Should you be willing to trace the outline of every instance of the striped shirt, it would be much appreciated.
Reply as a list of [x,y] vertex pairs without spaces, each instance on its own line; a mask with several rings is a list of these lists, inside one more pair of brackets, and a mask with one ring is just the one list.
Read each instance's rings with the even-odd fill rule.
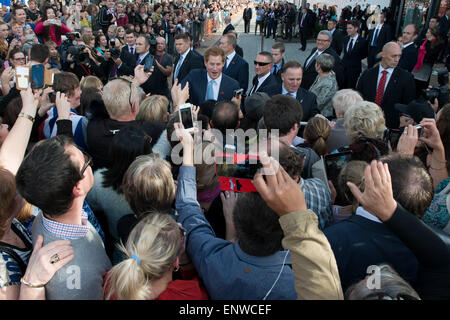
[[78,225],[66,224],[47,219],[43,213],[42,218],[44,228],[50,233],[53,234],[59,238],[66,240],[73,240],[81,238],[85,236],[89,230],[88,217],[87,213],[83,210],[81,214],[82,220],[82,225]]

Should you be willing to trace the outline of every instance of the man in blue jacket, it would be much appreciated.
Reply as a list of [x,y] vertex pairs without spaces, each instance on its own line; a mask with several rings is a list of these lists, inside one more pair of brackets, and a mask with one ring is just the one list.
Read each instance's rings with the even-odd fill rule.
[[218,101],[231,100],[233,97],[234,91],[240,88],[239,84],[237,81],[222,73],[226,58],[223,50],[216,46],[207,49],[204,55],[206,69],[201,69],[191,70],[181,83],[181,87],[184,88],[187,82],[189,85],[189,102],[194,105],[198,106],[203,102],[207,100],[213,100]]

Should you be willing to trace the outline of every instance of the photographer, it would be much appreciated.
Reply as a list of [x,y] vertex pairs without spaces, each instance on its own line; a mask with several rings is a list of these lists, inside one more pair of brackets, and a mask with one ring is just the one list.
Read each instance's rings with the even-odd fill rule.
[[80,80],[83,77],[91,75],[95,75],[101,78],[108,74],[107,72],[110,68],[110,59],[111,57],[109,51],[105,52],[104,58],[106,58],[101,62],[97,61],[93,55],[90,49],[82,42],[78,41],[76,46],[72,45],[67,48],[67,52],[66,59],[62,63],[62,70],[74,73]]
[[[153,77],[157,78],[156,85],[158,86],[150,88],[152,94],[158,94],[163,95],[167,97],[169,93],[168,83],[167,78],[172,74],[173,68],[173,60],[172,56],[165,52],[166,46],[166,40],[162,37],[157,37],[156,42],[155,61],[156,67],[150,79]],[[143,83],[142,87],[146,93],[147,91],[147,83]]]
[[42,19],[38,23],[35,28],[35,33],[42,38],[43,42],[45,43],[50,40],[54,42],[59,46],[62,41],[61,36],[71,32],[71,30],[61,23],[60,19],[56,19],[55,11],[50,7],[48,7],[43,9],[43,15]]

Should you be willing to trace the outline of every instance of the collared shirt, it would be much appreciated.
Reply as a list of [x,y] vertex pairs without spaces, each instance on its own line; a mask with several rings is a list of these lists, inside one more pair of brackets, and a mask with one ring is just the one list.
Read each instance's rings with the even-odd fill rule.
[[140,54],[137,61],[137,65],[141,63],[142,63],[142,62],[149,53],[148,50],[145,54],[141,55]]
[[256,92],[263,82],[271,75],[270,72],[268,73],[262,77],[260,78],[258,78],[258,82],[257,86],[254,90],[253,92]]
[[226,67],[224,68],[228,68],[229,66],[229,65],[233,59],[236,54],[236,52],[234,51],[226,57]]
[[411,42],[409,43],[405,44],[407,45],[402,45],[402,50],[406,48],[415,42]]
[[306,68],[310,66],[309,65],[313,58],[316,59],[317,59],[318,55],[319,56],[325,51],[322,51],[316,50],[312,56],[311,54],[311,57],[305,62],[305,66]]
[[330,192],[327,187],[322,180],[316,178],[306,179],[300,178],[299,185],[303,192],[305,197],[307,208],[311,210],[318,215],[318,225],[321,230],[323,230],[327,227],[333,223],[333,218],[331,196]]
[[282,94],[285,95],[289,95],[295,98],[296,98],[297,92],[295,92],[291,93],[286,90],[284,86],[284,84],[282,84]]
[[274,74],[275,67],[277,68],[277,72],[281,70],[282,66],[282,60],[281,62],[277,64],[272,66],[271,70],[271,74]]
[[178,175],[178,184],[176,202],[176,209],[179,215],[178,220],[187,231],[186,252],[190,257],[211,298],[215,300],[219,299],[234,300],[260,300],[267,295],[267,299],[285,300],[296,299],[298,294],[295,292],[293,270],[287,265],[291,265],[290,254],[285,250],[280,250],[269,256],[254,256],[245,252],[240,248],[239,241],[234,243],[216,237],[214,231],[202,212],[197,200],[196,176],[196,169],[192,166],[181,166]]
[[[128,52],[134,54],[136,53],[136,45],[131,46],[127,45],[128,47]],[[132,48],[132,53],[131,51]]]
[[333,34],[336,29],[337,28],[334,28],[331,30],[328,31],[333,35]]
[[367,219],[378,223],[382,223],[382,221],[380,220],[375,216],[369,212],[364,209],[365,208],[361,207],[362,206],[358,207],[355,214],[359,216],[361,216]]
[[[213,88],[214,100],[218,100],[219,91],[222,78],[222,73],[219,77],[214,80]],[[208,73],[207,76],[207,83],[209,84],[210,81],[213,80],[209,75]]]
[[385,91],[389,82],[391,76],[394,70],[394,68],[390,68],[384,69],[380,63],[378,78],[377,83],[377,87],[375,88],[378,88],[378,85],[380,80],[382,76],[382,71],[385,70],[388,72],[386,76],[387,77],[386,80],[384,91]]
[[[352,50],[355,45],[358,38],[358,33],[354,36],[356,37],[350,37],[349,41],[347,45],[347,53],[349,50],[350,43],[352,43]],[[352,42],[353,39],[353,44]]]
[[66,224],[54,221],[46,218],[44,214],[42,214],[42,219],[44,228],[50,233],[54,234],[56,236],[65,240],[73,240],[81,238],[85,236],[89,230],[88,217],[87,213],[83,210],[81,213],[82,225],[78,225]]
[[182,64],[183,63],[186,57],[189,53],[191,50],[192,49],[188,49],[185,53],[181,54],[177,64],[177,66],[180,62],[180,60]]

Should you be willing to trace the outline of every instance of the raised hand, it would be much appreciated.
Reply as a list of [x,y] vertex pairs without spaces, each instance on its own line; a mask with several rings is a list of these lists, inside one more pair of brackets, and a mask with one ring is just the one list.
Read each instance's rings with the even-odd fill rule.
[[363,194],[356,185],[351,182],[347,182],[348,187],[357,200],[367,211],[377,216],[380,220],[385,221],[390,219],[397,208],[397,204],[393,196],[391,177],[389,172],[388,165],[374,160],[367,166],[364,173],[365,183]]

